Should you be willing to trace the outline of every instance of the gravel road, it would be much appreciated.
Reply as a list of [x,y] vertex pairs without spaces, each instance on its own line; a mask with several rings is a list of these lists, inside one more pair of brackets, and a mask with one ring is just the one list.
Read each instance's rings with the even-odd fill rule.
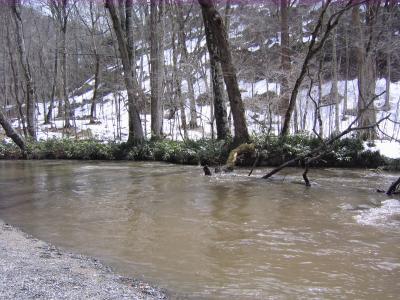
[[95,259],[88,257],[67,252],[32,237],[0,220],[0,299],[167,299],[165,292],[146,283],[118,275]]

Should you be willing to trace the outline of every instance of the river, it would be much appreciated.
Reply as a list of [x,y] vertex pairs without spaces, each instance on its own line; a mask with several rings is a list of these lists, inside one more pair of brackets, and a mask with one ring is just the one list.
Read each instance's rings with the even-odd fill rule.
[[301,170],[287,169],[270,181],[259,179],[268,169],[256,169],[251,178],[244,169],[231,174],[204,177],[200,167],[142,162],[19,161],[0,161],[0,218],[39,238],[72,251],[97,257],[114,268],[119,273],[145,280],[165,288],[178,297],[190,298],[279,299],[309,299],[313,298],[336,299],[397,299],[400,294],[400,201],[375,192],[375,188],[385,188],[400,175],[388,173],[379,174],[369,170],[347,170],[341,169],[311,170],[309,176],[314,184],[310,189],[301,184]]

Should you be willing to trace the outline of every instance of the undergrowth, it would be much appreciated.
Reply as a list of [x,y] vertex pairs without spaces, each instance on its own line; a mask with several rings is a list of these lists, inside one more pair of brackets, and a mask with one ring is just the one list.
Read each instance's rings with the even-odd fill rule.
[[[29,159],[63,159],[86,160],[139,160],[162,161],[181,164],[193,164],[224,165],[230,151],[234,147],[231,141],[220,141],[207,139],[182,141],[161,140],[157,141],[148,140],[139,145],[131,146],[126,143],[106,142],[91,139],[87,140],[59,139],[50,139],[28,144],[27,151]],[[268,166],[276,166],[299,155],[308,153],[322,145],[316,137],[305,135],[295,135],[282,138],[271,136],[259,135],[251,138],[260,156],[259,165]],[[365,151],[361,140],[354,138],[345,138],[336,142],[328,153],[320,160],[314,163],[313,166],[320,167],[363,167],[374,168],[386,165],[393,165],[393,169],[400,169],[399,160],[390,160],[382,156],[377,152]],[[0,142],[0,159],[19,159],[23,158],[21,151],[13,143]],[[248,166],[253,164],[255,157],[250,155],[245,159],[238,160],[239,165]]]

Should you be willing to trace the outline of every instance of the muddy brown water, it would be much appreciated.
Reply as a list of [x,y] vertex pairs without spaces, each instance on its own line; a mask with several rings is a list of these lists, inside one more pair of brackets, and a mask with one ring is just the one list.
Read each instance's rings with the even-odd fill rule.
[[246,176],[248,170],[241,170],[234,174],[204,177],[200,167],[140,162],[18,161],[0,161],[0,218],[39,238],[70,250],[97,257],[114,268],[118,272],[154,283],[183,298],[286,299],[308,299],[312,298],[335,299],[398,299],[400,292],[400,201],[373,192],[378,187],[385,187],[400,174],[377,174],[368,170],[313,170],[309,173],[314,185],[311,189],[295,182],[301,180],[300,171],[295,169],[286,170],[272,181],[258,179],[267,169],[257,169],[250,178]]

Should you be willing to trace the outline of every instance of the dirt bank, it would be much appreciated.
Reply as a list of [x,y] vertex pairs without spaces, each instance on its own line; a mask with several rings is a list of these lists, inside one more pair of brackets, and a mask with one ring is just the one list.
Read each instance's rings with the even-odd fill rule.
[[7,299],[166,299],[167,297],[164,292],[145,283],[115,274],[107,267],[103,265],[95,259],[80,255],[69,253],[32,237],[0,220],[0,299]]

